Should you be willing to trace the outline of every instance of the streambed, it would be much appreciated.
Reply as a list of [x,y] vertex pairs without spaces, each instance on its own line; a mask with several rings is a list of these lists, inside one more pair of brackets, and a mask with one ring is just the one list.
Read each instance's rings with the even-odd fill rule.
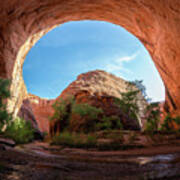
[[20,146],[13,148],[9,147],[4,150],[0,150],[0,179],[7,180],[25,180],[39,180],[46,179],[44,180],[75,179],[84,179],[82,180],[91,179],[118,179],[122,180],[141,179],[180,179],[180,147],[174,146],[169,147],[169,146],[156,147],[145,149],[138,149],[126,151],[102,151],[77,149],[57,147],[58,146],[50,146],[46,143],[36,142],[36,143]]

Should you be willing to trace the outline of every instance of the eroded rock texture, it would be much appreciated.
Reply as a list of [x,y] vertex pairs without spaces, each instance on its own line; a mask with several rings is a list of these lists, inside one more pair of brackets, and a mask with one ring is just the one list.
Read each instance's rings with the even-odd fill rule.
[[[121,78],[117,77],[114,75],[101,70],[95,70],[97,71],[92,71],[79,75],[76,80],[69,85],[61,94],[59,98],[56,99],[62,98],[64,99],[69,96],[74,96],[79,97],[78,93],[79,94],[85,94],[80,92],[88,92],[86,96],[107,97],[113,97],[121,99],[121,93],[122,93],[133,90],[139,90],[134,86],[130,86],[129,83]],[[140,120],[144,117],[145,108],[146,110],[147,103],[142,94],[140,93],[139,92],[137,99],[138,99],[137,103],[139,108],[140,113],[139,114],[139,120],[141,125],[145,124]],[[92,105],[96,104],[95,101]],[[80,98],[77,98],[77,102],[78,100]],[[85,101],[88,102],[88,101],[89,100]]]
[[22,77],[22,66],[26,55],[29,50],[39,38],[51,29],[58,25],[68,21],[82,20],[89,19],[107,21],[122,26],[136,36],[145,46],[149,52],[163,80],[166,87],[166,110],[174,114],[180,114],[180,83],[179,79],[180,75],[180,65],[179,61],[180,57],[180,53],[179,49],[180,45],[180,0],[30,0],[26,1],[22,0],[6,0],[0,2],[0,76],[7,78],[12,79],[12,85],[11,89],[12,93],[12,98],[9,102],[9,110],[17,113],[26,93]]
[[35,113],[33,112],[31,103],[29,99],[25,99],[25,101],[24,99],[21,107],[18,113],[18,116],[30,122],[35,131],[34,133],[35,137],[35,139],[41,139],[43,138],[42,129],[38,128],[40,127],[37,122],[38,122],[35,116]]
[[21,118],[22,116],[25,120],[29,120],[32,122],[33,126],[36,125],[36,127],[35,128],[42,132],[49,132],[49,117],[51,117],[53,115],[54,111],[52,107],[52,106],[55,101],[56,100],[51,100],[43,99],[33,95],[29,94],[28,94],[23,102],[23,103],[18,114]]
[[[61,94],[56,100],[57,101],[62,100],[69,101],[69,98],[74,98],[76,104],[88,104],[94,107],[99,108],[103,110],[102,115],[99,116],[97,121],[101,121],[103,116],[110,117],[114,116],[121,120],[124,129],[129,130],[139,130],[144,127],[145,122],[143,121],[145,118],[145,110],[147,106],[147,103],[142,94],[140,93],[137,94],[137,103],[140,111],[138,115],[138,120],[135,119],[124,113],[122,109],[115,103],[115,98],[121,99],[121,93],[126,92],[133,90],[138,90],[134,85],[131,85],[126,81],[109,73],[99,70],[95,70],[97,71],[92,71],[79,75],[76,80],[71,83]],[[85,126],[88,126],[89,121],[86,119],[89,119],[85,116],[82,117],[80,114],[74,113],[72,109],[71,104],[69,104],[67,109],[71,114],[68,119],[69,125],[68,127],[70,131],[81,131],[86,130]],[[51,135],[56,134],[64,128],[60,121],[56,119],[50,122],[50,131]]]

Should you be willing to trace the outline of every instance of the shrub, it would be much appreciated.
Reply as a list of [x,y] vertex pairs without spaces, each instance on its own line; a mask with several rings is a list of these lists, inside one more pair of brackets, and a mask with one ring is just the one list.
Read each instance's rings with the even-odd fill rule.
[[159,124],[160,120],[160,115],[161,113],[159,108],[159,104],[157,103],[152,103],[148,105],[146,111],[147,115],[148,113],[147,121],[145,129],[145,131],[151,132],[158,131]]
[[178,116],[174,118],[173,119],[176,124],[180,125],[180,116]]
[[61,125],[61,129],[59,130],[63,130],[67,128],[69,124],[69,119],[71,112],[72,105],[74,104],[74,100],[75,101],[73,96],[70,97],[65,100],[61,99],[60,100],[55,102],[53,105],[54,113],[52,117],[50,117],[50,121],[51,120],[59,121]]
[[52,144],[58,145],[73,146],[74,144],[74,139],[72,135],[73,134],[71,134],[68,132],[64,132],[60,134],[53,137],[52,142]]
[[[96,130],[96,123],[98,122],[98,118],[99,116],[103,111],[102,109],[98,108],[95,107],[88,104],[73,104],[72,109],[71,124],[70,122],[71,126],[70,129],[75,127],[76,126],[76,130],[87,133],[92,132]],[[77,115],[80,117],[76,117],[75,119],[75,115]],[[72,127],[73,125],[74,127]]]
[[82,104],[74,104],[72,108],[72,113],[79,114],[81,117],[86,116],[87,116],[91,119],[97,119],[99,114],[103,112],[102,109],[98,108],[95,107],[88,104],[84,104],[86,103]]
[[17,117],[15,120],[9,123],[8,124],[5,132],[5,136],[11,138],[18,144],[22,144],[27,143],[32,141],[34,137],[34,130],[30,122],[25,121],[24,119]]
[[95,147],[97,143],[97,140],[95,136],[89,135],[87,137],[86,143],[86,147]]
[[149,99],[146,92],[146,88],[143,83],[143,80],[134,80],[136,81],[132,81],[128,82],[130,83],[131,86],[131,84],[136,86],[137,88],[142,94],[146,101],[150,101],[152,99]]
[[62,132],[62,133],[53,137],[51,144],[58,145],[66,146],[70,147],[83,148],[91,148],[96,147],[97,141],[95,136],[82,134],[81,132],[81,134],[65,132]]
[[103,116],[102,120],[100,121],[102,122],[98,122],[96,126],[96,129],[99,130],[108,130],[119,129],[123,129],[123,126],[119,118],[120,117],[114,116],[109,116],[111,117]]
[[174,122],[175,123],[178,125],[180,125],[180,117],[179,116],[172,118],[174,117],[172,117],[168,114],[165,118],[161,127],[162,132],[163,131],[168,131],[166,132],[171,131],[173,131],[172,123]]
[[138,123],[138,119],[137,115],[139,112],[139,108],[137,104],[137,95],[139,92],[139,90],[131,90],[125,93],[121,93],[121,99],[117,98],[114,98],[114,103],[119,106],[120,109],[131,118],[137,120]]
[[9,89],[10,81],[5,79],[0,79],[0,133],[4,125],[8,123],[12,118],[10,114],[7,111],[6,102],[5,104],[6,99],[10,97],[10,93]]

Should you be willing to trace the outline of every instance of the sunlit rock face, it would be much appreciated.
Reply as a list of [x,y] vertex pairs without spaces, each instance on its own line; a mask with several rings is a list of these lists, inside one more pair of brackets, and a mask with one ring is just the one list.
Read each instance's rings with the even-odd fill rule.
[[34,132],[34,136],[35,134],[34,138],[37,139],[42,139],[43,137],[42,130],[40,129],[36,119],[34,115],[34,113],[32,109],[31,103],[30,103],[29,99],[25,99],[25,101],[24,99],[21,107],[18,113],[18,116],[22,118],[28,122],[30,122],[35,131]]
[[[127,92],[131,90],[139,90],[134,86],[129,86],[129,82],[122,79],[123,78],[116,77],[116,76],[101,70],[95,70],[97,71],[92,71],[79,75],[76,80],[69,85],[62,93],[59,98],[65,98],[69,96],[70,95],[76,95],[79,91],[83,91],[88,92],[90,96],[95,96],[99,97],[104,96],[115,97],[121,99],[121,93]],[[142,94],[140,93],[139,92],[137,100],[138,99],[137,103],[140,111],[139,116],[141,120],[144,116],[144,112],[146,108],[147,104],[147,103]]]
[[[131,90],[137,90],[137,88],[133,85],[130,86],[129,82],[128,82],[109,73],[100,70],[96,70],[79,75],[76,80],[69,85],[56,100],[57,101],[62,99],[65,100],[71,97],[75,97],[75,103],[80,104],[88,104],[103,110],[103,115],[107,117],[114,116],[118,117],[121,121],[125,130],[139,130],[143,127],[145,122],[143,121],[145,116],[145,111],[147,103],[142,94],[138,93],[137,97],[138,101],[137,102],[140,112],[138,115],[138,121],[129,117],[128,115],[123,112],[115,102],[115,98],[121,99],[121,93],[130,91]],[[72,114],[69,128],[71,132],[72,131],[81,131],[81,127],[86,123],[86,118],[76,114]],[[60,122],[56,121],[51,121],[50,126],[50,131],[52,135],[56,134],[61,128]],[[103,117],[99,117],[100,119]]]
[[54,27],[65,22],[77,20],[98,20],[107,21],[122,26],[137,37],[145,46],[149,52],[164,82],[166,89],[166,101],[165,110],[175,115],[180,115],[180,83],[179,79],[180,75],[180,65],[179,61],[180,57],[180,53],[179,49],[180,45],[180,0],[123,0],[119,1],[115,0],[70,0],[66,1],[58,0],[30,0],[26,1],[22,0],[5,0],[0,3],[0,77],[8,78],[12,80],[11,93],[12,91],[12,98],[8,104],[9,110],[13,112],[16,115],[25,96],[24,86],[22,82],[22,66],[27,53],[37,40]]
[[43,99],[33,95],[29,94],[28,94],[23,102],[23,103],[20,110],[18,114],[19,116],[24,118],[25,120],[29,120],[33,123],[35,121],[37,125],[36,128],[37,129],[38,129],[42,132],[49,132],[49,117],[51,117],[54,111],[53,112],[52,104],[53,104],[55,100],[51,100]]

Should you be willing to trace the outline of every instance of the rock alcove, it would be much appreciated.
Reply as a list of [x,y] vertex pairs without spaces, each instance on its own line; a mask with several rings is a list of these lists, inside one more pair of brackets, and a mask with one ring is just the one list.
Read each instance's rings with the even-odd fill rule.
[[121,26],[133,34],[142,42],[149,52],[164,82],[166,89],[166,98],[165,109],[173,114],[177,115],[180,114],[180,81],[178,81],[180,70],[180,62],[179,64],[180,53],[179,49],[180,45],[180,4],[179,0],[159,0],[161,1],[153,0],[123,0],[119,1],[115,0],[79,0],[71,0],[67,1],[57,0],[30,0],[26,2],[22,0],[9,0],[1,2],[0,8],[1,10],[0,33],[0,58],[0,76],[4,78],[9,78],[12,82],[11,88],[12,98],[9,100],[8,105],[9,111],[13,112],[16,115],[21,105],[23,100],[27,95],[27,91],[22,78],[22,66],[27,53],[31,48],[43,35],[56,26],[65,22],[79,20],[98,20],[110,22]]

